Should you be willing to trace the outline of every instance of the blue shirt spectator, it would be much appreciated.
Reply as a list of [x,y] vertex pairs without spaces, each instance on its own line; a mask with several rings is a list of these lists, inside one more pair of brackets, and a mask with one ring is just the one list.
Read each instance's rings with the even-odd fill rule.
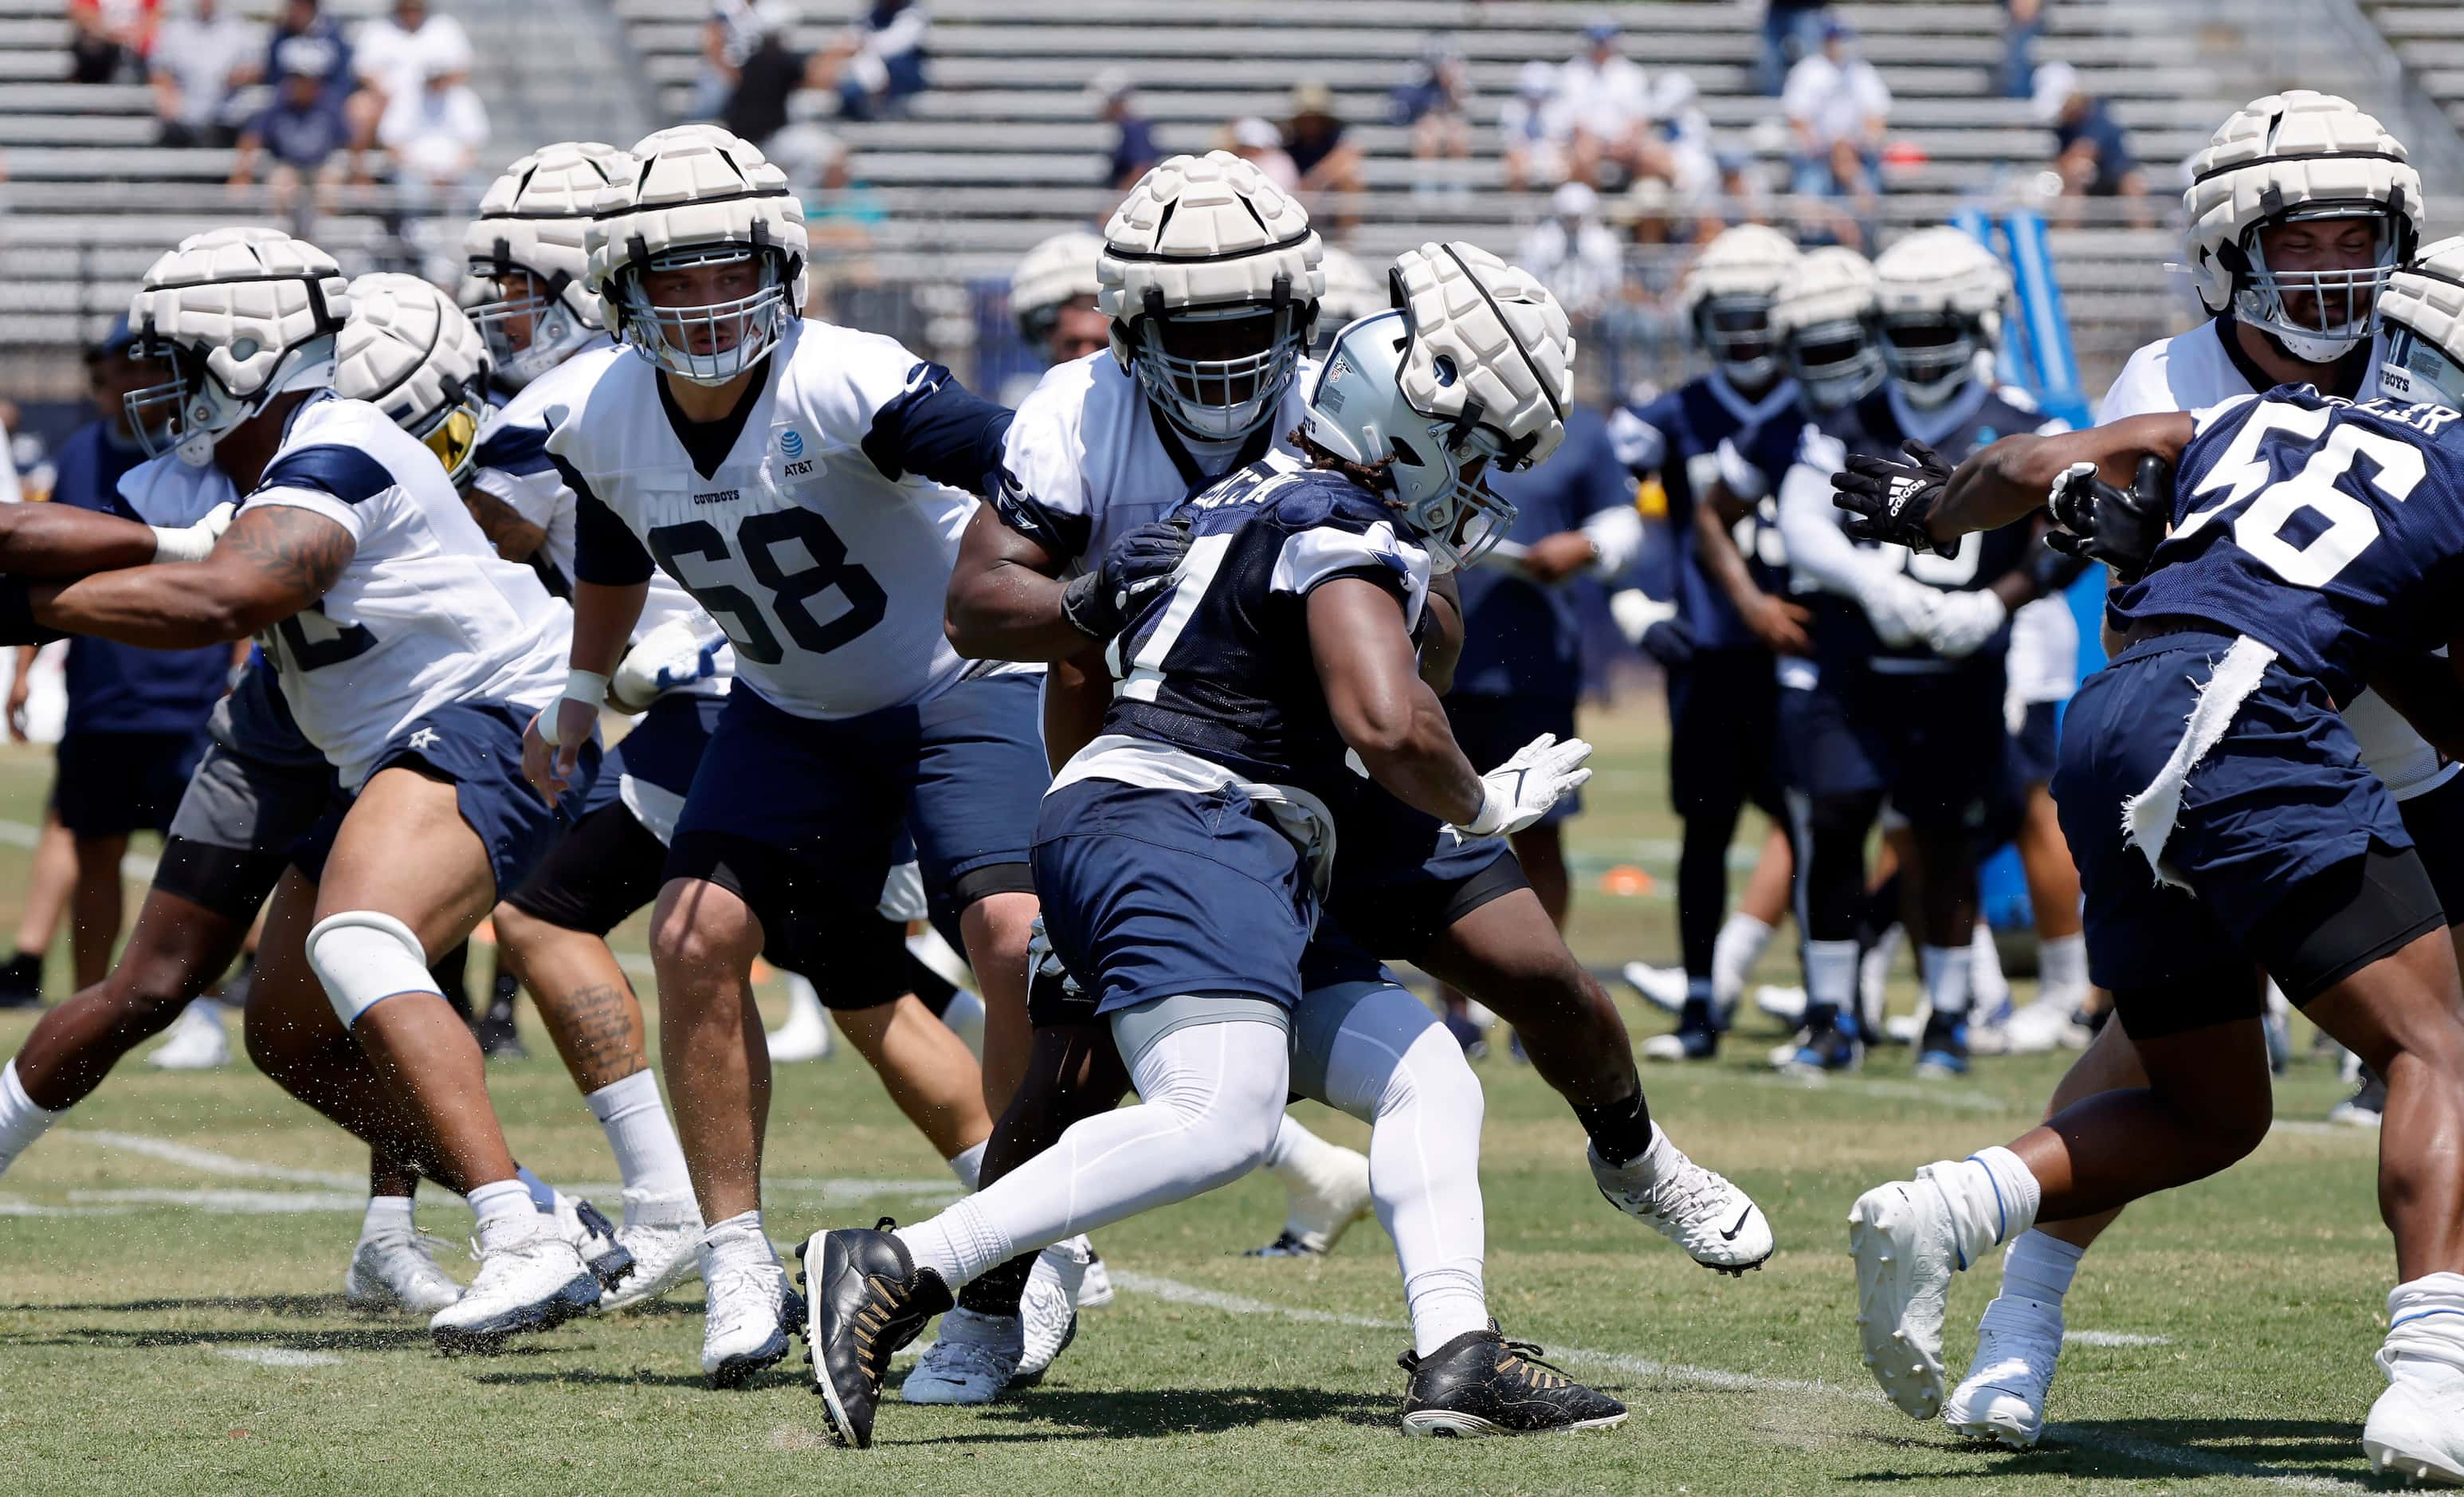
[[268,44],[261,77],[276,84],[290,72],[309,72],[320,79],[320,101],[339,115],[353,87],[350,46],[339,24],[321,12],[319,0],[285,0]]
[[[70,642],[66,664],[67,734],[202,734],[208,714],[226,689],[232,650],[221,645],[185,650],[154,650],[79,635]],[[133,441],[122,437],[118,423],[96,419],[70,436],[57,455],[54,502],[143,521],[118,493],[119,478],[145,459]]]
[[[1546,697],[1570,703],[1580,692],[1582,675],[1580,610],[1583,575],[1621,576],[1633,565],[1643,537],[1631,477],[1614,454],[1603,416],[1579,407],[1568,413],[1566,439],[1550,460],[1526,473],[1494,474],[1487,480],[1493,491],[1516,503],[1518,516],[1503,546],[1461,576],[1466,643],[1453,681],[1455,694]],[[1578,564],[1564,569],[1555,539],[1571,534],[1591,543]]]

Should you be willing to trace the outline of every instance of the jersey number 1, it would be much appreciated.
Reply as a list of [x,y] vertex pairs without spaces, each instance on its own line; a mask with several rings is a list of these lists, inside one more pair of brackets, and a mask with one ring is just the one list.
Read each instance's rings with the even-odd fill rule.
[[[735,544],[753,579],[772,593],[768,614],[746,591],[726,583],[697,582],[694,569],[679,564],[684,557],[723,563],[732,558],[728,543],[715,524],[699,520],[654,528],[646,539],[659,564],[719,622],[740,654],[757,664],[777,665],[785,651],[769,620],[773,616],[797,647],[815,653],[829,653],[871,629],[886,616],[887,595],[866,567],[849,562],[846,546],[821,515],[805,509],[750,513],[738,525]],[[801,543],[812,564],[794,571],[783,569],[773,549],[790,540]],[[841,593],[846,606],[826,621],[815,616],[806,603],[834,587]]]

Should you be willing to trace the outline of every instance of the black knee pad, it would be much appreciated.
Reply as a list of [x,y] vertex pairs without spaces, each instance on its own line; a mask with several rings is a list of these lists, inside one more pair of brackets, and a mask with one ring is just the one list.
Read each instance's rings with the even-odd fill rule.
[[507,898],[517,910],[554,926],[602,937],[655,898],[667,864],[668,848],[620,803],[597,808],[571,828],[521,886]]
[[291,861],[286,853],[222,847],[172,835],[166,840],[152,881],[153,887],[195,904],[244,927],[252,922]]

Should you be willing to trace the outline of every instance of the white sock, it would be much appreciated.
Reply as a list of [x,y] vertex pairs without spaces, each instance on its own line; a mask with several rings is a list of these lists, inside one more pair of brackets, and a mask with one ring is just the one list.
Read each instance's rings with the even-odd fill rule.
[[2418,1350],[2449,1361],[2464,1362],[2464,1354],[2453,1349],[2464,1346],[2464,1274],[2441,1271],[2398,1285],[2388,1295],[2389,1349],[2401,1352]]
[[654,1074],[646,1068],[587,1094],[585,1100],[600,1123],[616,1160],[625,1188],[661,1197],[678,1197],[692,1194],[691,1180],[676,1133],[663,1104]]
[[413,1224],[413,1199],[407,1196],[372,1196],[367,1204],[360,1236],[362,1241],[396,1233],[409,1233]]
[[1750,914],[1740,912],[1729,914],[1716,936],[1711,960],[1712,998],[1724,1007],[1733,1006],[1740,999],[1749,975],[1774,934],[1774,927]]
[[760,1211],[756,1209],[737,1214],[707,1227],[701,1238],[701,1247],[709,1253],[715,1265],[739,1260],[766,1266],[775,1261],[776,1255],[766,1236]]
[[1927,1002],[1933,1012],[1952,1020],[1964,1018],[1969,1009],[1972,969],[1972,946],[1942,947],[1927,944],[1923,950],[1924,989]]
[[963,1188],[971,1194],[978,1189],[982,1161],[988,1143],[987,1139],[963,1151],[945,1161]]
[[467,1194],[466,1200],[481,1224],[496,1217],[517,1213],[539,1215],[529,1187],[517,1177],[478,1186]]
[[1288,1077],[1289,1043],[1283,1025],[1248,1018],[1192,1024],[1155,1040],[1130,1068],[1140,1104],[1080,1120],[1051,1146],[996,1182],[923,1222],[894,1232],[919,1265],[935,1268],[952,1290],[1009,1258],[1226,1184],[1261,1164],[1282,1116]]
[[1889,974],[1905,937],[1904,927],[1895,922],[1881,933],[1865,955],[1859,969],[1858,989],[1864,1012],[1879,1021],[1883,1009]]
[[63,1112],[46,1110],[34,1104],[24,1090],[13,1058],[0,1072],[0,1172],[4,1172],[16,1156],[53,1125]]
[[1989,1016],[1998,1010],[2011,999],[2011,990],[2000,961],[1998,948],[1989,926],[1980,919],[1976,924],[1969,948],[1971,958],[1969,987],[1973,1008]]
[[2005,1147],[1991,1146],[1964,1160],[1937,1162],[1918,1170],[1918,1180],[1935,1185],[1951,1210],[1961,1270],[1972,1266],[1992,1248],[2032,1228],[2042,1198],[2039,1183],[2017,1156]]
[[1853,1015],[1857,990],[1858,946],[1854,940],[1805,941],[1804,960],[1809,1006],[1827,1004]]
[[1334,1148],[1285,1112],[1262,1166],[1291,1189],[1308,1189],[1314,1180],[1323,1161]]
[[2082,998],[2089,985],[2083,933],[2039,940],[2039,990],[2048,997],[2057,993]]
[[2085,1249],[2033,1228],[2014,1239],[2005,1255],[2002,1288],[1985,1314],[1989,1321],[2019,1315],[2061,1324],[2063,1301]]

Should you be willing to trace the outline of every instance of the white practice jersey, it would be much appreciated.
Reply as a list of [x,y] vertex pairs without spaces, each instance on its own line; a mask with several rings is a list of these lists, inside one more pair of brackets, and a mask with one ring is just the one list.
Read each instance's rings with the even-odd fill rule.
[[[2149,343],[2134,353],[2102,400],[2097,415],[2100,426],[2149,412],[2199,411],[2233,398],[2261,393],[2225,344],[2233,325],[2220,318],[2173,338]],[[2343,708],[2343,715],[2356,737],[2363,760],[2399,802],[2442,785],[2457,772],[2458,765],[2449,762],[2376,693],[2365,691]],[[2368,366],[2374,369],[2379,362],[2374,348]]]
[[341,524],[356,543],[354,558],[325,595],[260,637],[299,728],[336,768],[346,788],[357,790],[382,748],[413,719],[448,703],[489,700],[535,710],[559,696],[565,680],[572,617],[528,568],[498,558],[432,453],[370,404],[325,396],[300,407],[275,456],[242,509],[279,504],[307,510]]
[[[546,449],[546,437],[610,365],[628,356],[604,334],[528,385],[494,412],[479,441],[471,481],[473,488],[497,499],[546,534],[538,559],[546,568],[543,578],[552,590],[569,592],[575,565],[577,496]],[[688,592],[663,571],[653,570],[635,637],[680,617],[708,617]],[[734,648],[723,645],[715,654],[713,673],[675,690],[681,694],[725,694],[735,672]]]
[[1286,440],[1300,425],[1317,365],[1305,358],[1273,418],[1247,443],[1197,443],[1167,438],[1140,385],[1105,349],[1052,367],[1019,408],[1002,450],[1002,492],[995,497],[1003,520],[1063,562],[1065,578],[1088,571],[1121,534],[1159,518],[1198,490],[1272,451],[1298,457]]
[[887,338],[805,319],[789,325],[763,365],[733,445],[707,473],[697,468],[669,412],[654,366],[635,356],[611,363],[554,429],[546,447],[578,493],[576,579],[600,583],[638,583],[664,568],[716,620],[736,648],[736,676],[781,710],[812,719],[841,718],[930,699],[961,678],[965,665],[944,637],[944,600],[960,536],[979,501],[954,483],[983,486],[998,465],[1000,436],[1010,413],[972,396],[946,371]]

